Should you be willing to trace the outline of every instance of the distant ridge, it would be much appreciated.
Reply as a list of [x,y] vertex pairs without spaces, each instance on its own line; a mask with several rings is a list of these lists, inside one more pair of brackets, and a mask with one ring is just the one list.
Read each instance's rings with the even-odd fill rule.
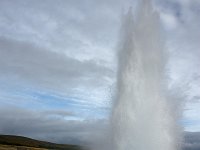
[[0,135],[0,144],[4,145],[21,146],[31,147],[38,148],[42,148],[58,150],[80,150],[82,149],[78,146],[74,145],[61,144],[58,144],[42,141],[37,140],[21,136],[9,135]]

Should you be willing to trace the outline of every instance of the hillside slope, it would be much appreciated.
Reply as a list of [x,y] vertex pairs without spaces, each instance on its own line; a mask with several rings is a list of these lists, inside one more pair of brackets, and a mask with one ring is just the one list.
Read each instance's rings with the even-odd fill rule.
[[0,135],[0,144],[5,145],[22,146],[28,147],[41,148],[61,150],[80,150],[80,147],[75,145],[58,144],[42,141],[36,140],[29,138],[20,136],[6,135]]

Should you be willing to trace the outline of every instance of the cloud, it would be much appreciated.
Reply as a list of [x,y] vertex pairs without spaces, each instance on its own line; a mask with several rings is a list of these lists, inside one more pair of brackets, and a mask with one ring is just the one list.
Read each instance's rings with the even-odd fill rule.
[[[86,113],[89,108],[97,110],[105,109],[111,100],[110,87],[114,84],[116,67],[115,48],[118,38],[118,32],[120,25],[120,19],[123,9],[126,10],[129,5],[135,5],[137,1],[131,0],[70,0],[42,0],[20,0],[16,3],[5,0],[0,0],[0,88],[1,86],[0,97],[1,105],[8,103],[18,105],[41,103],[44,108],[50,107],[48,99],[54,98],[54,102],[62,99],[71,102],[68,98],[76,98],[75,102],[84,107]],[[185,116],[186,120],[191,121],[199,114],[199,110],[197,106],[199,94],[200,72],[198,71],[200,54],[199,50],[200,46],[198,41],[200,34],[199,28],[200,24],[199,15],[199,0],[155,0],[155,7],[161,14],[162,25],[166,28],[163,32],[166,37],[167,45],[170,55],[169,62],[170,84],[180,87],[187,99],[187,110]],[[86,126],[83,122],[79,120],[73,121],[65,120],[63,116],[73,117],[77,119],[74,112],[51,110],[44,110],[39,114],[31,110],[31,108],[10,108],[10,106],[5,106],[8,111],[3,110],[0,117],[3,117],[1,124],[2,132],[21,134],[42,138],[61,141],[70,137],[77,139],[82,137],[86,138],[88,131],[84,133]],[[187,130],[199,129],[199,125],[191,124]],[[29,122],[38,122],[30,127],[28,127]],[[74,132],[65,132],[64,127],[66,127]],[[24,123],[26,125],[24,133],[21,131]],[[79,127],[83,132],[75,132]],[[89,112],[95,118],[97,114]],[[12,123],[17,126],[5,126]],[[20,121],[14,121],[15,116]],[[14,117],[9,119],[9,114]],[[70,106],[64,105],[66,109]],[[77,129],[71,127],[73,124]],[[48,127],[47,132],[44,127]],[[26,114],[29,114],[29,119]]]
[[81,95],[82,99],[90,99],[85,91],[85,95],[84,93],[85,89],[90,89],[91,91],[90,95],[97,95],[96,90],[102,91],[106,89],[112,81],[111,79],[114,75],[114,71],[107,67],[103,65],[99,64],[94,60],[87,60],[81,61],[77,59],[69,57],[60,53],[53,52],[48,50],[29,43],[20,41],[3,38],[0,38],[0,73],[1,81],[7,81],[7,84],[24,84],[28,87],[25,88],[37,87],[44,90],[51,91],[55,93],[65,94],[63,93],[69,93],[68,96],[74,96]]
[[[104,105],[108,99],[107,92],[109,95],[110,87],[114,82],[115,74],[113,70],[117,63],[113,63],[114,57],[113,48],[115,44],[118,26],[113,25],[119,23],[118,12],[121,6],[117,3],[113,4],[114,0],[106,1],[70,1],[60,0],[56,2],[52,0],[44,1],[29,1],[20,0],[15,4],[10,1],[0,1],[0,21],[0,37],[1,45],[0,54],[1,62],[0,81],[7,85],[12,89],[14,85],[23,92],[25,88],[32,88],[44,92],[54,92],[68,96],[75,96],[95,104]],[[113,26],[112,29],[108,27]],[[5,97],[0,98],[4,99]]]
[[[167,0],[163,1],[159,0],[156,0],[156,7],[160,13],[162,22],[165,28],[164,32],[166,39],[166,44],[169,51],[169,60],[168,64],[170,79],[169,81],[172,86],[180,88],[184,96],[184,99],[180,99],[185,103],[185,109],[183,119],[184,119],[190,122],[197,122],[198,118],[199,110],[198,108],[199,104],[199,98],[198,100],[200,87],[199,85],[200,81],[198,77],[200,73],[198,69],[200,61],[199,62],[200,52],[199,50],[200,46],[198,39],[200,38],[199,25],[200,27],[200,20],[198,16],[200,9],[199,11],[200,2],[195,0],[194,1],[184,0]],[[199,131],[199,122],[194,124],[190,124],[185,126],[185,130],[190,131]]]
[[[9,109],[1,107],[0,112],[1,113],[0,120],[1,118],[0,127],[0,134],[11,134],[20,135],[47,141],[59,143],[63,143],[78,144],[85,145],[93,143],[95,146],[94,141],[98,142],[103,139],[104,144],[109,141],[105,139],[109,138],[106,132],[108,123],[107,120],[100,119],[94,120],[96,119],[90,120],[74,120],[69,117],[75,115],[67,111],[63,110],[59,110],[39,111],[20,108],[21,107],[10,106]],[[183,149],[186,150],[196,150],[200,148],[200,132],[184,132]],[[97,145],[102,148],[103,146]],[[57,117],[58,114],[61,117]],[[101,144],[103,143],[98,143]]]
[[114,27],[114,24],[119,24],[119,13],[122,1],[118,0],[119,3],[115,3],[117,2],[112,0],[106,1],[95,1],[90,0],[84,1],[72,1],[58,0],[55,6],[55,1],[51,0],[45,1],[47,0],[41,1],[43,2],[37,0],[33,2],[29,0],[27,1],[19,0],[17,4],[13,4],[12,2],[5,1],[1,1],[1,14],[0,18],[2,21],[0,34],[4,36],[34,43],[39,45],[43,47],[47,47],[51,50],[56,51],[63,52],[73,57],[73,58],[86,59],[96,58],[102,61],[108,61],[107,64],[109,64],[112,60],[109,56],[113,56],[112,49],[114,45],[115,45],[118,27],[118,25]]
[[185,136],[184,136],[185,138],[183,146],[183,150],[199,150],[200,148],[200,143],[199,145],[200,141],[200,133],[198,132],[185,132]]
[[[91,142],[91,140],[95,138],[93,132],[98,133],[103,131],[105,126],[104,120],[88,120],[83,121],[77,120],[71,120],[70,117],[72,114],[63,110],[52,110],[40,112],[32,110],[24,109],[18,107],[2,108],[1,106],[0,114],[1,113],[0,120],[1,118],[0,127],[0,134],[9,134],[20,135],[47,141],[59,143],[84,144],[87,142]],[[57,117],[58,114],[61,117]],[[63,119],[63,117],[66,118],[67,119]]]
[[[48,51],[45,49],[40,48],[36,46],[22,42],[0,38],[1,60],[1,75],[16,75],[22,79],[32,80],[34,82],[41,83],[54,86],[68,86],[73,87],[81,81],[76,81],[81,79],[83,83],[86,79],[88,83],[97,78],[101,78],[106,80],[106,77],[110,77],[112,75],[112,71],[105,67],[97,64],[94,60],[86,61],[80,61],[54,52]],[[97,85],[99,80],[96,80]]]

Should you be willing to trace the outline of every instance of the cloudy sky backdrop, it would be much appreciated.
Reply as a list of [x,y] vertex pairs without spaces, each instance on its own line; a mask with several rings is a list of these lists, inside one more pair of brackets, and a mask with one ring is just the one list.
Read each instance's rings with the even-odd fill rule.
[[[28,136],[30,137],[64,143],[71,142],[87,141],[91,132],[96,131],[100,131],[105,123],[108,116],[114,91],[116,76],[116,53],[122,14],[131,6],[136,10],[137,0],[38,0],[0,0],[0,134],[15,134]],[[200,63],[200,41],[200,20],[199,16],[200,12],[200,0],[154,0],[154,7],[160,14],[161,22],[163,29],[162,33],[166,41],[166,50],[169,51],[169,61],[167,65],[169,74],[169,86],[179,91],[183,94],[184,109],[183,118],[180,123],[185,131],[200,132],[200,73],[199,69]]]

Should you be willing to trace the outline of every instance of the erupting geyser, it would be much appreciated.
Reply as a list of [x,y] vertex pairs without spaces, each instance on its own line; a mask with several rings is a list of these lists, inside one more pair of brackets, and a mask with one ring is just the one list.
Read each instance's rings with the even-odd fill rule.
[[120,44],[119,60],[117,91],[113,107],[111,120],[112,128],[112,150],[175,150],[179,149],[178,138],[176,113],[175,115],[172,110],[168,95],[166,88],[165,75],[165,56],[163,43],[161,39],[160,32],[159,16],[153,9],[150,2],[147,0],[142,2],[141,7],[135,20],[133,20],[133,16],[131,10],[127,14],[124,19],[124,23],[122,26],[122,32]]

